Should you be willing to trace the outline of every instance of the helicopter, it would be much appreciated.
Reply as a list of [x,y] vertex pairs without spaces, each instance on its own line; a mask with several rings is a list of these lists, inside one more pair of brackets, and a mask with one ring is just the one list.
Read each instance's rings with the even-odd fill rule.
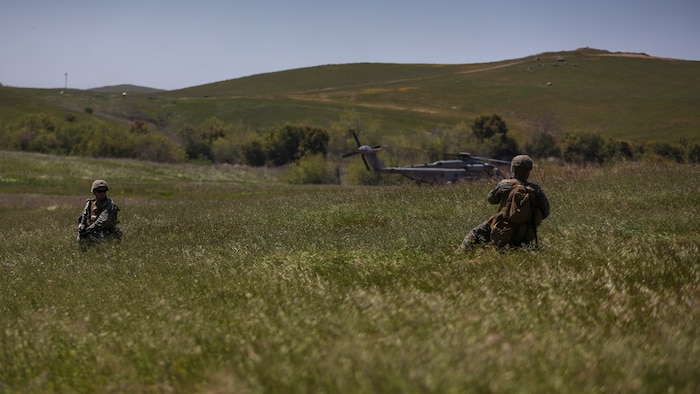
[[376,153],[382,149],[379,145],[374,146],[362,145],[356,133],[351,131],[358,146],[356,151],[343,155],[343,158],[360,154],[367,170],[385,174],[400,174],[419,183],[433,184],[448,183],[455,183],[461,180],[470,180],[488,178],[493,178],[499,180],[505,178],[501,170],[493,164],[506,164],[510,166],[510,162],[501,160],[474,156],[466,152],[450,155],[458,158],[451,160],[439,160],[431,163],[417,164],[395,167],[386,167]]

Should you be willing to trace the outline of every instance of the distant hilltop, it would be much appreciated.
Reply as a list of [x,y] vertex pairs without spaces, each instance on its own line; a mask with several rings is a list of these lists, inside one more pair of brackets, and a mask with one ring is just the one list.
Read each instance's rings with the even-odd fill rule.
[[165,90],[133,85],[127,84],[122,84],[120,85],[106,86],[97,88],[87,89],[90,91],[104,93],[155,93],[162,92]]
[[[581,47],[571,51],[565,51],[545,52],[534,55],[536,57],[543,56],[549,54],[573,54],[593,56],[629,57],[634,58],[663,59],[672,60],[680,60],[653,56],[645,53],[627,52],[612,52],[608,50],[588,47]],[[89,91],[102,93],[117,94],[129,93],[152,94],[166,91],[166,90],[128,84],[121,84],[119,85],[107,86],[96,88],[86,89]],[[212,81],[206,85],[214,84],[226,81]],[[289,71],[294,70],[284,70],[280,72]],[[500,63],[498,62],[490,62],[493,63]]]
[[591,55],[608,56],[631,57],[638,58],[661,59],[667,59],[669,58],[656,57],[645,53],[627,52],[611,52],[607,50],[587,47],[583,47],[575,50],[575,52],[582,54]]

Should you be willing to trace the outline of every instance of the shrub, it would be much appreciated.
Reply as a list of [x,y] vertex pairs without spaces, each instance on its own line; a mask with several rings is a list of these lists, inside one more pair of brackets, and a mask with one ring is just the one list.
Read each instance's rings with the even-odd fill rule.
[[240,155],[239,148],[231,138],[226,138],[222,137],[217,139],[213,141],[211,149],[213,158],[215,163],[225,163],[234,164],[240,162]]
[[133,135],[123,128],[116,128],[105,126],[99,126],[96,128],[91,129],[87,136],[81,142],[81,146],[78,150],[80,155],[95,157],[133,158],[136,158],[136,152]]
[[603,139],[599,134],[591,132],[571,132],[566,134],[562,143],[562,155],[564,160],[568,162],[582,164],[588,162],[600,162],[599,152],[603,143]]
[[664,159],[668,159],[680,163],[684,161],[685,156],[683,147],[676,145],[664,142],[658,142],[654,141],[646,144],[645,149],[645,154],[649,154],[656,155]]
[[525,151],[534,158],[561,157],[561,149],[557,146],[552,134],[546,131],[538,131],[533,137],[525,146]]
[[494,136],[507,134],[508,130],[506,123],[500,116],[496,114],[490,115],[482,115],[476,118],[472,127],[472,131],[479,141],[481,142]]
[[134,137],[135,152],[136,158],[140,160],[173,163],[180,163],[185,161],[186,155],[182,147],[173,143],[165,136],[158,134],[142,134]]
[[244,163],[253,166],[263,166],[266,161],[266,154],[261,141],[259,138],[252,138],[247,141],[243,142],[240,147],[242,157]]
[[598,156],[600,162],[607,162],[617,160],[632,160],[634,157],[633,145],[626,141],[620,141],[613,139],[605,139],[599,149]]
[[198,129],[190,125],[186,125],[179,133],[180,140],[189,159],[199,160],[204,159],[211,160],[213,155],[211,149],[211,140],[204,138]]
[[368,171],[360,159],[351,163],[347,167],[347,182],[354,185],[380,185],[386,183],[386,179],[380,174],[370,170]]
[[485,141],[483,145],[486,155],[492,158],[503,160],[510,160],[520,152],[517,142],[512,138],[502,134],[501,136],[495,137]]
[[520,152],[516,141],[507,135],[508,128],[504,120],[497,114],[491,115],[483,115],[475,119],[472,131],[479,144],[479,151],[483,154],[498,159],[509,160]]
[[327,147],[329,139],[329,135],[327,131],[309,126],[297,126],[287,125],[273,131],[264,137],[264,144],[267,158],[272,165],[281,166],[290,163],[301,158],[306,155],[320,154],[325,155],[327,152]]
[[326,162],[322,154],[314,154],[312,155],[307,155],[289,166],[286,179],[288,183],[295,184],[325,184],[338,183],[333,167]]
[[694,143],[689,146],[688,145],[687,154],[687,161],[692,164],[699,164],[700,162],[700,144],[698,143]]
[[142,119],[135,119],[132,124],[130,128],[130,132],[137,134],[144,134],[148,133],[148,122]]

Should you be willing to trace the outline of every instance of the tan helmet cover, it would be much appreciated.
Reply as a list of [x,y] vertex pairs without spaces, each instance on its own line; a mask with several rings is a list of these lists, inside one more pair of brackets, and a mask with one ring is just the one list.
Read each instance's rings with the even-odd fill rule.
[[93,192],[96,190],[103,190],[108,191],[109,189],[107,182],[104,180],[99,179],[97,180],[96,180],[92,183],[91,192]]
[[531,170],[533,167],[533,162],[531,158],[527,155],[518,155],[513,158],[511,162],[511,166],[512,170]]

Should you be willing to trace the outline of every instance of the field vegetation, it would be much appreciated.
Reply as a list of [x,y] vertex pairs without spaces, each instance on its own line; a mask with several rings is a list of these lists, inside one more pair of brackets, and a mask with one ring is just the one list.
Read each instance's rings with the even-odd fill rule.
[[[226,165],[159,164],[130,160],[83,158],[0,151],[0,392],[350,392],[666,392],[697,393],[700,389],[700,244],[697,239],[700,213],[698,166],[670,163],[623,162],[604,166],[569,167],[538,162],[532,177],[548,193],[553,214],[541,225],[538,250],[496,250],[486,247],[464,254],[456,250],[467,231],[495,211],[485,200],[491,180],[430,187],[405,184],[390,186],[289,185],[279,169]],[[110,182],[110,195],[119,206],[124,239],[81,252],[75,241],[76,220],[92,180],[99,177]]]

